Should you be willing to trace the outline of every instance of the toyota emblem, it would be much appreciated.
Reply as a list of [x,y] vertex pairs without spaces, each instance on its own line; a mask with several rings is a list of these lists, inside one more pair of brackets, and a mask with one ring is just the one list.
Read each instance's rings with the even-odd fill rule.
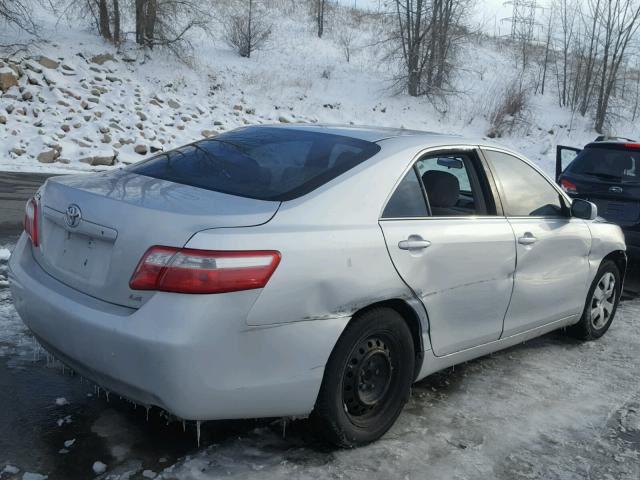
[[74,228],[78,226],[82,218],[82,214],[80,209],[76,204],[72,204],[68,206],[68,207],[65,213],[65,222],[69,227]]

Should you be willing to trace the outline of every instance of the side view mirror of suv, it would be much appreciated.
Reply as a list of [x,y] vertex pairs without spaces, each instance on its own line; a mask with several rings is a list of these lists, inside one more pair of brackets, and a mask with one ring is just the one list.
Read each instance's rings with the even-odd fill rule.
[[597,216],[597,206],[593,203],[585,200],[579,199],[574,199],[571,206],[571,216],[587,220],[594,220]]

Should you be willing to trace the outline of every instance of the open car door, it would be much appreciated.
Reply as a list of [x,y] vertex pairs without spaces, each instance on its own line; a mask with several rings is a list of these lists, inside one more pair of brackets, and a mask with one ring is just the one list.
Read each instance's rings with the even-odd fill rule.
[[556,154],[556,172],[555,179],[557,183],[560,176],[568,166],[582,150],[574,147],[571,147],[559,145],[558,144]]

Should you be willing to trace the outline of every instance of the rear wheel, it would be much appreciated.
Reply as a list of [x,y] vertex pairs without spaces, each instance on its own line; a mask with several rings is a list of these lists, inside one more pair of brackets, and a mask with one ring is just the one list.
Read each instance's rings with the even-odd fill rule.
[[354,447],[371,442],[381,437],[394,423],[408,399],[413,378],[415,357],[413,340],[409,329],[402,317],[395,310],[387,308],[376,308],[365,312],[350,323],[338,341],[327,363],[323,380],[312,418],[320,433],[330,442],[343,447]]
[[568,329],[569,334],[577,338],[584,340],[593,340],[601,337],[609,328],[614,318],[617,308],[620,296],[621,288],[621,280],[620,273],[615,263],[607,260],[600,267],[597,273],[589,291],[582,317],[578,323]]

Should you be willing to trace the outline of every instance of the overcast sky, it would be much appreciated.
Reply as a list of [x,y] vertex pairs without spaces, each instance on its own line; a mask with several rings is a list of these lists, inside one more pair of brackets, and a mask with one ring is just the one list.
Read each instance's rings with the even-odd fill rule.
[[[512,16],[512,5],[505,5],[505,0],[476,0],[474,16],[476,22],[483,24],[486,30],[495,33],[506,34],[510,29],[510,23],[503,20]],[[391,5],[393,0],[338,0],[343,4],[365,8],[377,9],[380,6]],[[541,6],[547,6],[550,0],[538,0],[538,4]],[[538,10],[538,15],[542,15],[542,11]]]

